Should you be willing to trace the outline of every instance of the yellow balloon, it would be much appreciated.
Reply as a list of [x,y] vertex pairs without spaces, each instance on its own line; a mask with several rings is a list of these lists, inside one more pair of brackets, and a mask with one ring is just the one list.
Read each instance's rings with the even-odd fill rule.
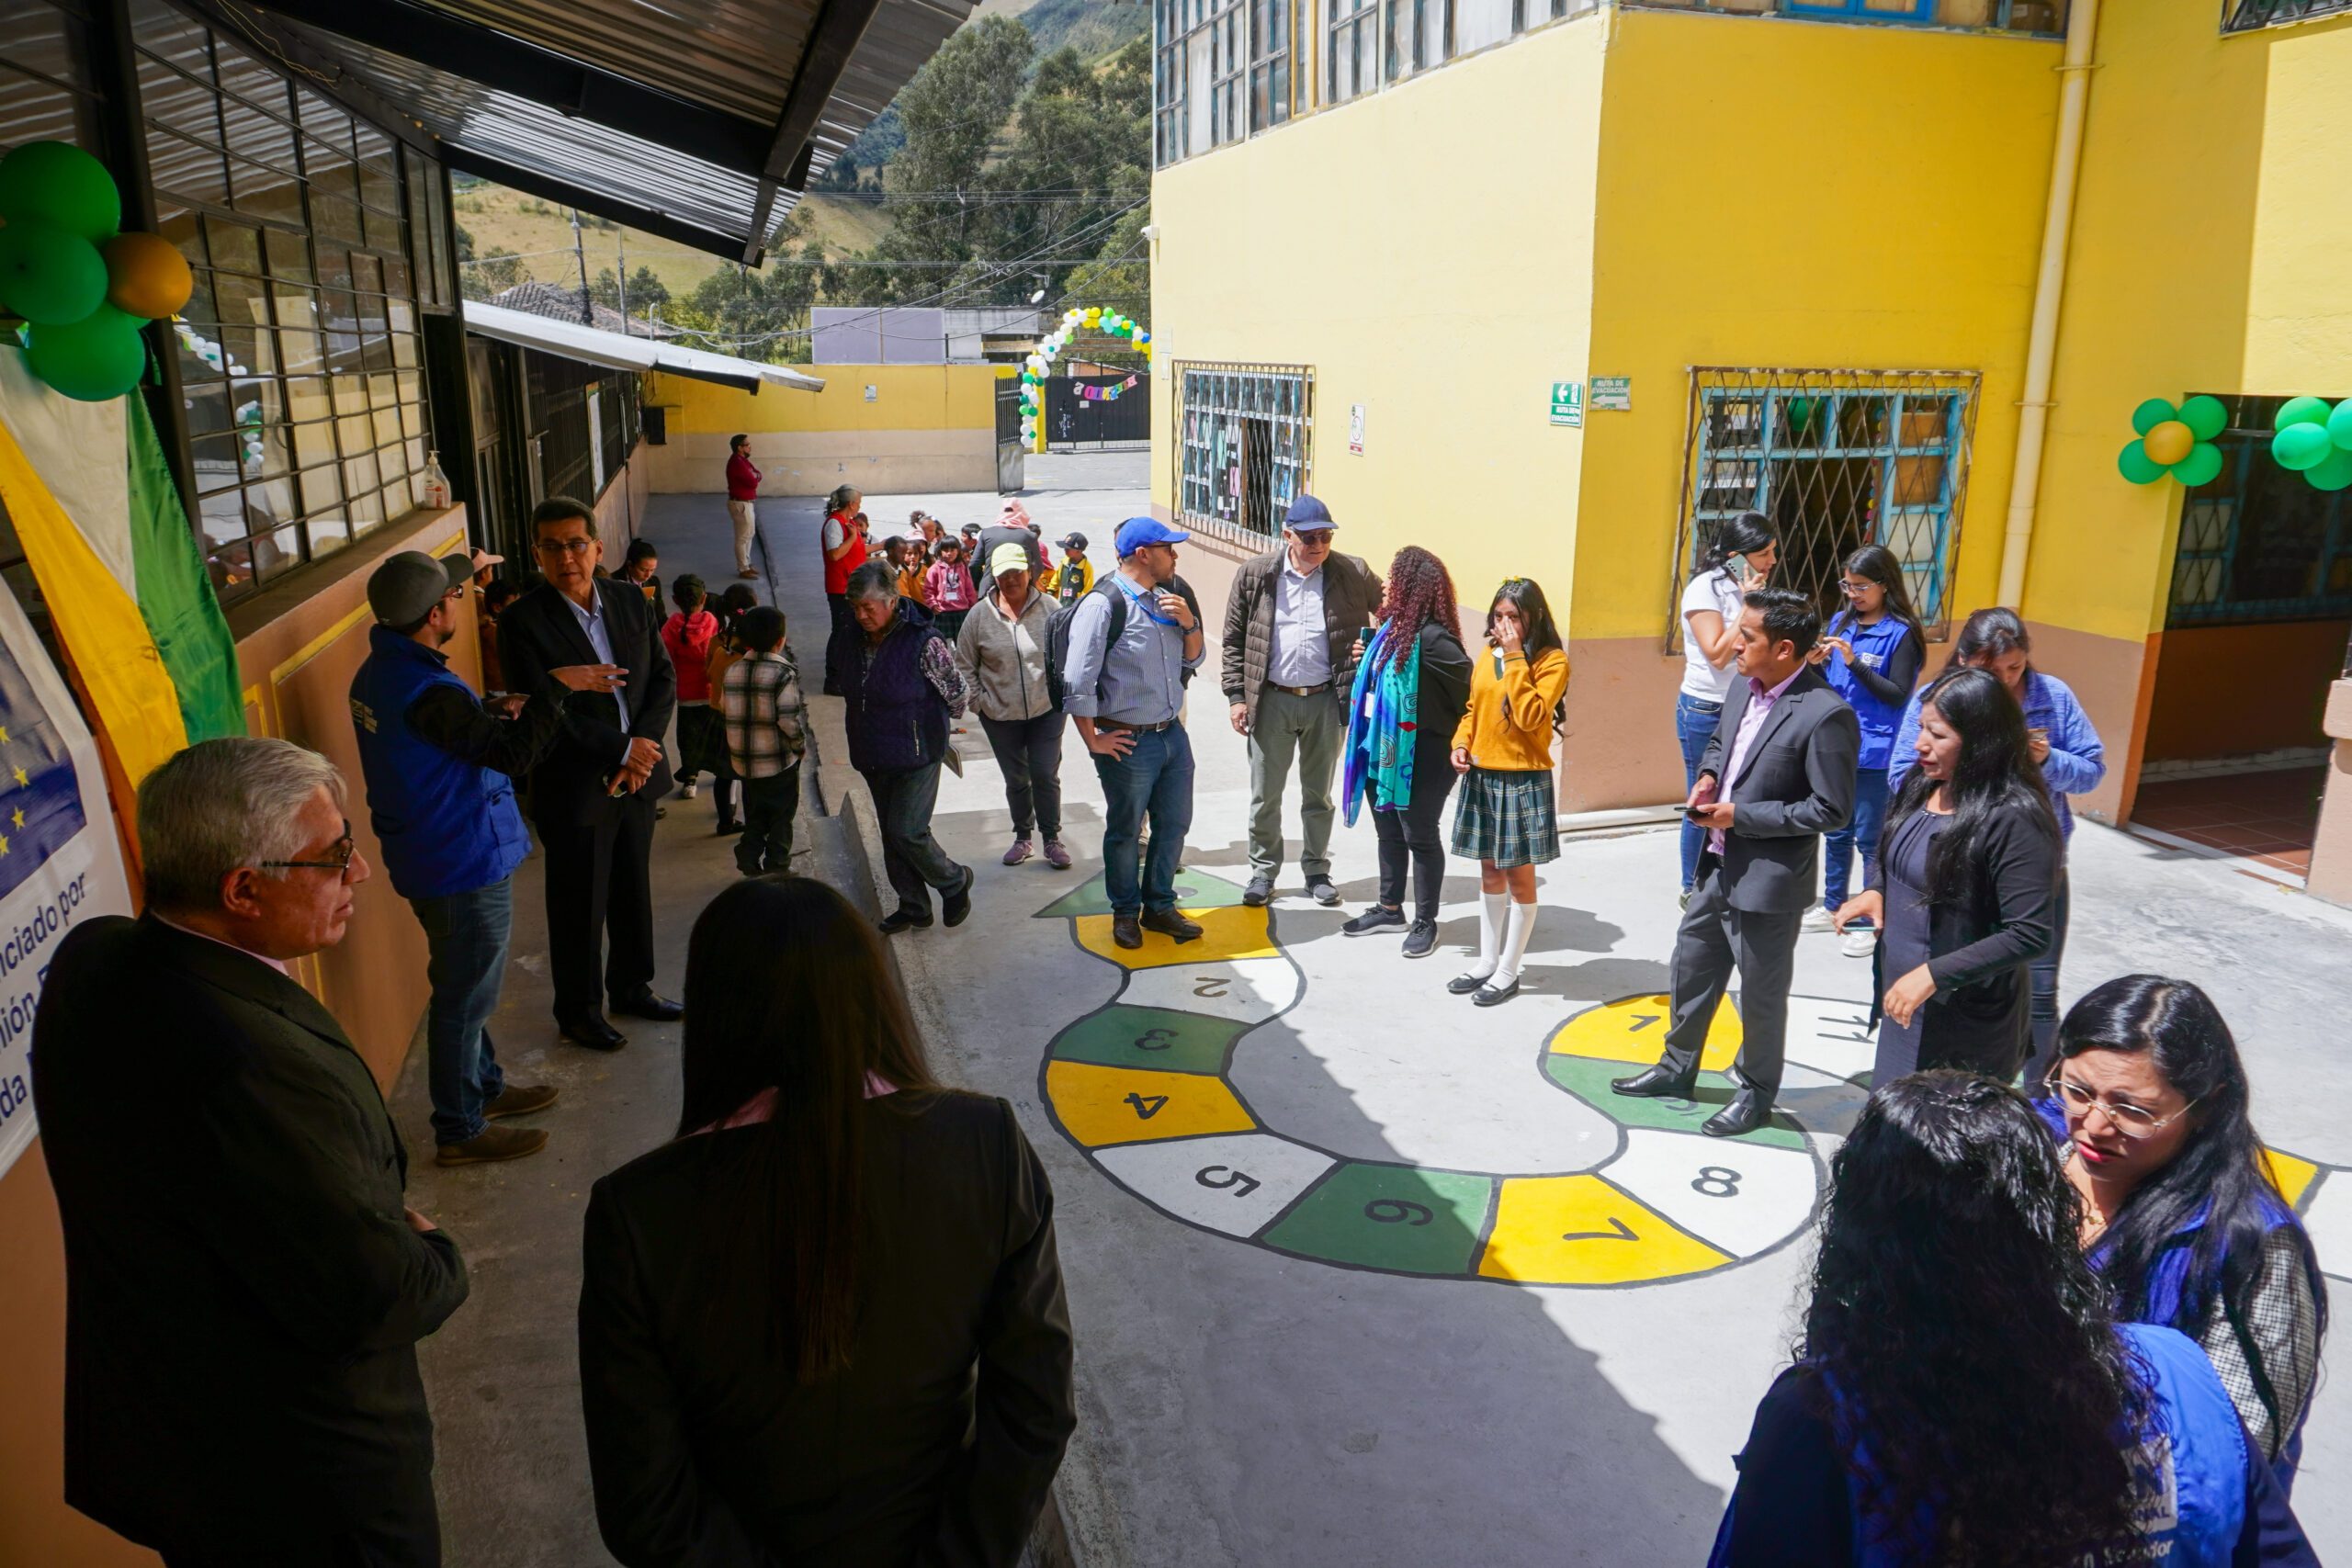
[[2169,420],[2158,423],[2150,429],[2143,439],[2145,451],[2151,460],[2167,467],[2186,459],[2195,446],[2195,434],[2186,423],[2177,420]]
[[1085,311],[1082,319],[1087,325],[1091,326],[1099,324],[1101,318],[1101,311],[1099,308],[1089,307]]
[[101,249],[109,276],[108,302],[129,314],[148,319],[169,318],[186,305],[192,292],[192,272],[178,249],[157,234],[128,231],[107,241]]

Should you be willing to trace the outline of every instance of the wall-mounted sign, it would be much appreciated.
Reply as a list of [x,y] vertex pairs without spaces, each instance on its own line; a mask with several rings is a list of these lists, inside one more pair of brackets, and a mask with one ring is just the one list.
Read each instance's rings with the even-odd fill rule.
[[1552,382],[1550,397],[1550,422],[1554,426],[1581,427],[1584,405],[1582,382],[1570,380]]
[[866,384],[864,388],[864,400],[870,403],[878,401],[878,386],[872,384]]
[[1349,448],[1351,454],[1363,455],[1364,447],[1365,414],[1364,404],[1351,404],[1350,423]]
[[1631,377],[1597,377],[1591,378],[1590,391],[1590,407],[1595,412],[1631,412]]

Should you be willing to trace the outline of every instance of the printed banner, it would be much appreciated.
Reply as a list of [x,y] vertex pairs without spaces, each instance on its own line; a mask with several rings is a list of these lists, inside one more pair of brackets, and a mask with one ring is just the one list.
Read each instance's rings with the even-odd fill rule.
[[74,923],[99,914],[130,914],[131,905],[96,745],[13,593],[0,587],[0,1177],[4,1177],[37,1134],[30,1092],[31,1027],[43,980],[60,941]]
[[1139,377],[1131,373],[1121,382],[1105,386],[1080,384],[1075,389],[1080,400],[1094,401],[1115,400],[1123,392],[1138,385]]

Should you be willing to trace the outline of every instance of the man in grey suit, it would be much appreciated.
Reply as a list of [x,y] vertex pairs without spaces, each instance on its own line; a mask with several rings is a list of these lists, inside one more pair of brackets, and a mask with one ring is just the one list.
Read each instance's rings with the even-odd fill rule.
[[1801,922],[1817,886],[1820,835],[1846,825],[1852,813],[1859,750],[1859,721],[1849,705],[1808,662],[1820,631],[1819,615],[1804,595],[1769,587],[1747,592],[1738,629],[1737,671],[1747,679],[1736,703],[1727,703],[1708,745],[1685,809],[1708,833],[1670,964],[1671,1019],[1660,1064],[1611,1085],[1617,1093],[1642,1098],[1691,1098],[1704,1040],[1735,967],[1740,976],[1743,1043],[1736,1066],[1736,1093],[1702,1129],[1712,1137],[1737,1136],[1767,1123],[1782,1074],[1787,1003]]

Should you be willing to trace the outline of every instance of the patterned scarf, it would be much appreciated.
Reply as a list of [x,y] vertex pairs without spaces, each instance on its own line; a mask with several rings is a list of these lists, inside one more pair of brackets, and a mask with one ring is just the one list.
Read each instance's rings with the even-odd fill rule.
[[1347,741],[1343,755],[1343,812],[1346,824],[1354,826],[1369,784],[1373,809],[1396,811],[1409,805],[1413,780],[1420,654],[1418,637],[1392,660],[1385,658],[1396,623],[1384,621],[1362,661],[1351,694]]

